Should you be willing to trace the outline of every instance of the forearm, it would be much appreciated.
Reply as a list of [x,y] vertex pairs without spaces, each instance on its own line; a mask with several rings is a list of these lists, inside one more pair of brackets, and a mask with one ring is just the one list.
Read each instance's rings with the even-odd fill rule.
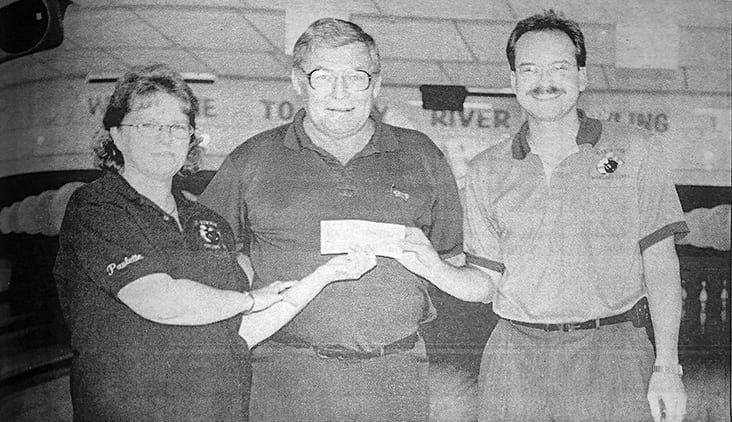
[[275,333],[292,319],[313,299],[317,296],[328,283],[323,273],[318,270],[305,277],[281,294],[284,300],[271,306],[264,310],[259,312],[243,315],[239,334],[247,343],[251,347],[255,346]]
[[142,317],[161,324],[178,325],[203,325],[227,319],[250,309],[253,304],[253,299],[249,294],[235,291],[218,289],[188,279],[173,279],[166,274],[151,274],[134,281],[123,288],[118,294],[119,299]]
[[673,244],[672,237],[650,247],[643,253],[644,270],[648,294],[649,307],[653,324],[656,346],[656,365],[673,365],[678,363],[678,337],[681,315],[681,290],[678,261]]
[[461,266],[457,266],[447,262],[442,261],[430,269],[422,276],[441,290],[459,299],[470,302],[482,302],[487,303],[492,301],[496,291],[496,284],[501,273],[493,272],[485,272],[469,265]]

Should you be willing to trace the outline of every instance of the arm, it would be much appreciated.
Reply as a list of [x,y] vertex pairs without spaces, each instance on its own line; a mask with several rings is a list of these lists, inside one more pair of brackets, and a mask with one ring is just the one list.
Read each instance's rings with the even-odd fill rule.
[[[678,364],[678,335],[681,312],[681,291],[678,259],[675,252],[674,243],[675,238],[685,235],[688,231],[676,190],[671,178],[668,152],[659,139],[651,137],[645,142],[636,142],[643,159],[638,173],[638,204],[640,220],[639,246],[641,250],[645,282],[648,293],[649,306],[655,333],[656,349],[655,366],[674,366]],[[685,412],[686,396],[681,377],[671,373],[653,372],[649,383],[647,397],[654,420],[659,422],[665,412],[665,421],[681,421]]]
[[158,323],[172,325],[203,325],[227,319],[243,312],[257,312],[283,299],[278,292],[288,287],[287,283],[281,283],[250,293],[218,289],[187,279],[174,279],[165,273],[154,273],[139,278],[123,287],[118,294],[118,298],[136,313],[144,318]]
[[336,256],[325,264],[317,268],[314,272],[297,282],[282,294],[283,301],[276,304],[261,312],[247,314],[243,316],[239,334],[246,341],[250,348],[258,344],[276,332],[293,318],[330,283],[339,280],[356,280],[376,265],[376,258],[372,251],[359,248],[355,248],[352,252],[347,255]]
[[[502,274],[490,270],[464,264],[463,245],[463,211],[455,179],[444,155],[440,154],[432,158],[432,163],[427,167],[431,169],[436,199],[432,209],[432,225],[428,227],[407,227],[405,240],[398,245],[403,252],[395,259],[412,272],[426,279],[443,291],[459,299],[472,302],[491,302],[495,293],[494,280],[498,280]],[[429,233],[429,239],[424,233]]]
[[395,259],[414,273],[426,279],[443,291],[461,300],[472,302],[491,302],[496,290],[495,284],[500,277],[500,273],[489,270],[483,270],[470,266],[456,266],[441,259],[421,230],[414,228],[407,228],[406,240],[400,243],[403,253]]
[[[681,286],[679,272],[679,264],[674,247],[673,235],[650,246],[643,251],[644,272],[648,294],[649,306],[654,329],[656,346],[656,356],[655,365],[662,366],[674,366],[678,364],[678,337],[681,315]],[[661,421],[661,401],[665,410],[667,421],[682,421],[686,408],[686,394],[681,377],[674,374],[654,372],[651,377],[648,389],[648,400],[655,421]]]

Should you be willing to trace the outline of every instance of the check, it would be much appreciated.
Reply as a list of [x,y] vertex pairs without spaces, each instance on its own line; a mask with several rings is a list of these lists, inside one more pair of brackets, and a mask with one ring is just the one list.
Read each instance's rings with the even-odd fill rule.
[[377,256],[395,257],[401,253],[401,249],[395,245],[397,241],[405,239],[405,226],[396,224],[374,222],[363,220],[322,220],[320,224],[321,232],[320,238],[321,242],[321,255],[347,253],[349,245],[359,245],[370,246]]

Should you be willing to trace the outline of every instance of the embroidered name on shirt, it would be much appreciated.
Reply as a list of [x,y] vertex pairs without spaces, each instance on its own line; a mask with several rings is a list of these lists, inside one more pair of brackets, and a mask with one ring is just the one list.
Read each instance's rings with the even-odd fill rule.
[[135,254],[128,257],[125,257],[122,262],[118,263],[110,263],[106,268],[106,273],[111,277],[116,270],[122,270],[130,264],[139,261],[143,259],[143,256],[139,254]]
[[395,185],[392,184],[391,189],[391,193],[398,198],[400,198],[406,201],[409,199],[410,195],[407,193],[402,192],[396,189]]

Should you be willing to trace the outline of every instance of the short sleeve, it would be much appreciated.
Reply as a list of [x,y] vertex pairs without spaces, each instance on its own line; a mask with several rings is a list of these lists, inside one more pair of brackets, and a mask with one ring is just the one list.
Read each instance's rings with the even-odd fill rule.
[[243,253],[249,255],[249,235],[247,229],[247,206],[243,196],[241,177],[242,170],[230,155],[226,158],[217,172],[199,198],[199,202],[223,217],[228,223],[233,231],[236,243],[243,245]]
[[505,267],[502,261],[499,241],[500,231],[499,226],[490,208],[489,196],[482,191],[487,185],[476,168],[471,165],[467,174],[465,192],[465,218],[464,227],[466,263],[502,273]]
[[462,254],[463,238],[462,208],[455,179],[448,163],[444,155],[439,154],[434,166],[435,194],[435,201],[433,207],[433,223],[428,237],[433,246],[443,259]]
[[83,200],[77,196],[70,201],[59,235],[60,253],[73,258],[63,260],[61,266],[75,266],[79,268],[56,268],[55,272],[62,276],[81,271],[103,290],[115,297],[121,288],[145,275],[169,272],[168,264],[162,253],[157,250],[128,211],[118,205]]
[[670,172],[671,164],[668,153],[661,143],[652,136],[647,143],[638,176],[638,197],[640,221],[640,238],[639,243],[641,251],[670,236],[682,237],[686,235],[689,230],[684,218],[680,202],[672,180]]

